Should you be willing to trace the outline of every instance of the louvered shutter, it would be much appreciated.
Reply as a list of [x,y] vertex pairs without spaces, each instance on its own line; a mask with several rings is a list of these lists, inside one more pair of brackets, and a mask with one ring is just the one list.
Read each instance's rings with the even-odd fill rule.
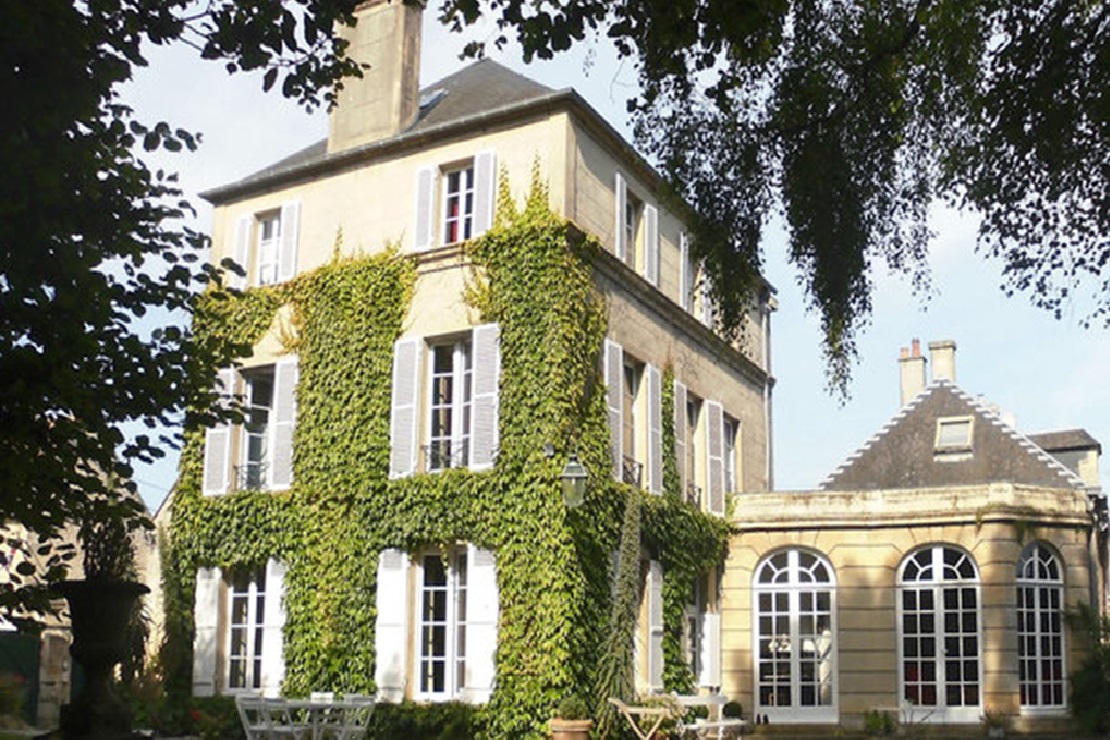
[[615,196],[614,254],[622,262],[626,260],[626,251],[629,246],[626,242],[625,217],[627,197],[627,188],[625,180],[621,172],[616,172],[614,188]]
[[398,478],[410,475],[415,471],[417,446],[417,410],[419,363],[422,344],[418,337],[395,341],[392,373],[390,478]]
[[244,270],[244,275],[229,274],[227,283],[228,287],[242,289],[246,286],[248,264],[250,249],[252,227],[254,223],[254,216],[246,215],[238,218],[235,224],[234,240],[232,254],[232,258],[238,266]]
[[194,626],[195,632],[193,648],[193,673],[192,677],[193,695],[197,697],[207,697],[215,695],[217,683],[218,659],[218,630],[220,619],[219,605],[222,576],[219,568],[200,568],[197,572],[194,602]]
[[[231,442],[231,425],[225,421],[207,429],[205,434],[204,495],[219,495],[227,492],[229,485]],[[221,397],[220,406],[226,410],[235,391],[236,371],[232,368],[226,368],[217,372],[217,390]]]
[[707,475],[708,511],[718,515],[725,514],[724,496],[723,435],[723,407],[719,402],[709,401],[705,405],[707,415],[706,419],[707,439]]
[[693,311],[693,291],[694,271],[690,256],[689,236],[684,231],[680,237],[680,289],[681,293],[680,302],[682,308],[688,312]]
[[676,460],[680,478],[680,496],[685,496],[693,471],[686,471],[687,454],[686,449],[687,425],[686,404],[687,390],[684,384],[675,379],[674,384],[674,413],[675,447]]
[[652,560],[649,564],[648,576],[649,620],[648,675],[649,687],[654,691],[663,690],[663,670],[664,666],[663,645],[664,624],[663,611],[663,571],[662,566],[658,561]]
[[284,673],[283,648],[283,631],[285,620],[285,612],[284,603],[286,567],[281,562],[272,559],[267,562],[265,574],[265,599],[264,603],[261,675],[261,687],[263,695],[269,697],[280,697]]
[[700,669],[698,679],[698,686],[716,689],[721,684],[721,641],[720,614],[703,611],[700,615],[701,643],[701,654],[699,662]]
[[414,251],[423,251],[432,247],[434,230],[434,213],[436,173],[434,168],[426,167],[418,170],[416,174],[415,195]]
[[475,327],[472,336],[473,358],[473,396],[470,467],[474,470],[490,469],[494,464],[499,442],[498,422],[499,418],[499,370],[500,366],[499,343],[499,328],[497,324],[488,324]]
[[661,494],[663,489],[662,430],[662,409],[661,386],[662,381],[660,369],[649,364],[646,369],[648,412],[647,488],[650,493]]
[[293,478],[293,439],[296,416],[295,392],[299,375],[297,357],[288,357],[277,362],[275,368],[273,446],[271,488],[279,490],[289,488]]
[[607,388],[607,401],[611,442],[611,450],[613,466],[613,476],[618,481],[622,480],[623,432],[623,351],[622,346],[607,339],[604,343],[604,366],[603,371]]
[[644,276],[654,287],[659,285],[660,244],[658,226],[658,211],[656,207],[648,205],[644,208],[645,238],[645,259]]
[[489,700],[495,682],[499,603],[496,564],[494,553],[471,545],[468,550],[466,647],[465,652],[465,693],[471,702],[485,702]]
[[380,554],[377,575],[377,616],[375,644],[376,665],[375,676],[379,699],[391,702],[403,701],[407,673],[405,652],[408,615],[408,591],[407,587],[408,557],[402,550],[386,549]]
[[296,273],[296,265],[299,236],[299,221],[300,203],[292,202],[283,205],[281,209],[280,222],[280,246],[278,276],[278,281],[286,281],[292,279]]
[[473,236],[478,236],[488,231],[493,222],[496,204],[497,186],[496,156],[495,152],[484,152],[476,155],[474,159],[474,173],[475,181],[473,223]]

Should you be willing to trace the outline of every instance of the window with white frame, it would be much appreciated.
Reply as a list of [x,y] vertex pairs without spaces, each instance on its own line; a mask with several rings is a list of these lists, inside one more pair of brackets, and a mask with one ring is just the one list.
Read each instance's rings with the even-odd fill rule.
[[936,452],[955,451],[966,451],[971,449],[974,417],[969,416],[955,417],[941,418],[937,420],[935,443]]
[[456,467],[468,467],[470,460],[471,421],[473,396],[473,358],[471,341],[468,337],[463,340],[448,343],[431,345],[429,349],[431,360],[431,396],[429,406],[429,444],[427,450],[426,463],[428,471],[436,471]]
[[622,439],[623,470],[622,477],[623,482],[630,483],[639,487],[643,485],[643,461],[637,453],[640,440],[639,438],[643,425],[638,404],[644,365],[625,355],[624,359],[622,388],[623,400]]
[[930,709],[929,721],[977,721],[981,699],[980,583],[976,564],[967,552],[951,546],[937,545],[917,550],[904,560],[899,572],[900,678],[902,698],[916,706]]
[[256,224],[257,236],[256,261],[256,279],[258,285],[268,285],[278,283],[278,277],[281,237],[281,219],[280,212],[273,212],[259,216]]
[[267,487],[271,454],[270,444],[271,430],[270,424],[274,389],[274,367],[271,365],[242,371],[245,402],[239,465],[236,470],[236,483],[239,490],[259,490]]
[[204,469],[204,494],[220,495],[232,490],[276,490],[289,488],[292,481],[292,450],[296,411],[296,391],[299,375],[297,357],[285,357],[272,364],[240,369],[228,368],[218,373],[220,393],[229,403],[232,397],[241,400],[242,424],[220,423],[206,430]]
[[296,274],[297,245],[299,232],[299,203],[290,201],[273,210],[240,215],[234,222],[234,236],[230,250],[230,256],[245,272],[245,276],[230,276],[228,285],[242,289],[251,285],[264,286],[291,279]]
[[770,719],[791,717],[799,721],[826,721],[835,717],[835,627],[833,623],[835,584],[831,565],[822,557],[806,550],[790,549],[777,552],[765,558],[757,568],[755,578],[757,711],[767,714]]
[[725,415],[723,427],[723,439],[724,449],[723,456],[725,484],[725,493],[732,493],[738,491],[737,466],[737,444],[739,429],[739,421]]
[[470,159],[420,168],[416,173],[415,225],[413,230],[414,248],[419,251],[456,244],[478,236],[488,230],[492,224],[496,197],[496,156],[494,152],[479,152]]
[[395,478],[408,476],[420,470],[432,472],[458,467],[482,470],[494,466],[498,445],[500,353],[498,324],[478,325],[465,335],[443,338],[406,337],[395,342],[393,360],[390,429],[390,477]]
[[444,172],[442,176],[443,227],[442,244],[452,244],[470,239],[473,234],[475,203],[475,168],[471,165],[465,167]]
[[[378,615],[376,648],[377,652],[376,680],[380,697],[393,702],[401,699],[487,701],[494,682],[498,605],[496,565],[493,553],[465,543],[419,554],[410,562],[408,556],[399,550],[384,550],[379,560],[377,588]],[[415,681],[407,681],[407,675],[414,675]],[[408,617],[411,604],[413,619]]]
[[625,262],[635,270],[637,266],[638,238],[643,211],[643,202],[633,194],[628,193],[625,202],[622,222],[623,236],[625,247]]
[[262,681],[263,644],[265,637],[265,607],[266,601],[265,568],[238,568],[230,573],[228,588],[227,647],[227,689],[232,690],[260,690]]
[[663,466],[662,439],[662,370],[656,366],[644,363],[625,354],[623,346],[606,338],[603,347],[602,361],[605,384],[614,479],[640,487],[653,494],[662,494]]
[[1063,570],[1059,558],[1046,544],[1037,542],[1027,546],[1018,565],[1016,577],[1017,584],[1018,666],[1020,702],[1023,710],[1062,709],[1066,706],[1066,681],[1063,615]]
[[284,675],[283,648],[285,566],[279,561],[271,559],[261,565],[237,567],[225,570],[217,567],[200,568],[196,575],[194,609],[193,690],[194,696],[210,696],[222,693],[261,693],[267,696],[279,696]]

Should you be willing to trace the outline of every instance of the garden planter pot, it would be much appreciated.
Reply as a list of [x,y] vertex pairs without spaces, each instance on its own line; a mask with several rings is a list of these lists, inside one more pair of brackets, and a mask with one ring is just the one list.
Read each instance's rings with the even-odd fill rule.
[[117,696],[113,684],[113,667],[125,657],[128,644],[128,627],[135,601],[150,590],[145,585],[133,582],[110,580],[91,580],[87,581],[65,581],[54,589],[68,600],[71,619],[73,641],[70,652],[85,670],[85,688],[69,707],[63,722],[64,737],[105,740],[131,737],[131,716],[129,707]]
[[568,720],[555,718],[550,720],[549,727],[552,740],[589,740],[591,727],[593,723],[591,719],[579,720]]

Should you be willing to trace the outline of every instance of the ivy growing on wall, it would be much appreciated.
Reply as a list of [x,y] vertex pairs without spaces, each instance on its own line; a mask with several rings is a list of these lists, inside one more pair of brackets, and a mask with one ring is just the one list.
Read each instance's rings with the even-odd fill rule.
[[[478,723],[488,737],[542,737],[552,709],[570,692],[599,700],[600,653],[616,629],[630,635],[636,609],[615,610],[611,555],[621,546],[634,562],[621,569],[617,601],[638,604],[640,545],[665,565],[666,687],[685,690],[693,684],[681,652],[682,610],[691,597],[694,577],[721,562],[727,531],[722,520],[699,513],[680,499],[673,430],[664,425],[666,496],[651,496],[612,480],[604,387],[597,362],[606,329],[606,306],[591,277],[600,245],[549,210],[547,191],[536,173],[522,211],[516,209],[503,176],[495,227],[467,247],[472,266],[468,300],[483,320],[500,326],[500,446],[493,470],[478,472],[456,469],[390,481],[388,475],[392,343],[401,335],[417,278],[416,260],[394,252],[335,260],[284,285],[204,296],[196,330],[255,344],[277,323],[285,348],[299,357],[298,416],[294,436],[294,484],[287,493],[243,492],[217,497],[202,496],[203,432],[193,419],[173,500],[173,525],[166,588],[169,667],[179,672],[174,686],[187,687],[195,570],[204,565],[227,567],[278,558],[286,563],[285,693],[299,695],[315,689],[373,692],[377,557],[384,548],[416,549],[464,540],[496,553],[500,605],[496,688]],[[584,506],[570,511],[562,504],[559,473],[573,451],[591,473]],[[674,418],[669,381],[664,419]],[[622,657],[624,675],[631,675],[631,656]],[[553,459],[544,455],[545,443],[556,449]]]

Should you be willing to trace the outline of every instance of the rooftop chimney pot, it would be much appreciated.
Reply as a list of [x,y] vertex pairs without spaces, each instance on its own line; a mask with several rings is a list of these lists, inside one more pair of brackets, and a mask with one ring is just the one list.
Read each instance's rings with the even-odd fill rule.
[[904,406],[916,397],[926,387],[925,370],[926,360],[920,353],[919,341],[915,338],[912,344],[913,350],[911,355],[906,348],[902,348],[899,360],[900,374],[900,393],[901,405]]
[[952,340],[942,340],[929,343],[930,358],[932,363],[932,381],[946,380],[952,383],[956,383],[956,368],[955,361],[956,343]]

